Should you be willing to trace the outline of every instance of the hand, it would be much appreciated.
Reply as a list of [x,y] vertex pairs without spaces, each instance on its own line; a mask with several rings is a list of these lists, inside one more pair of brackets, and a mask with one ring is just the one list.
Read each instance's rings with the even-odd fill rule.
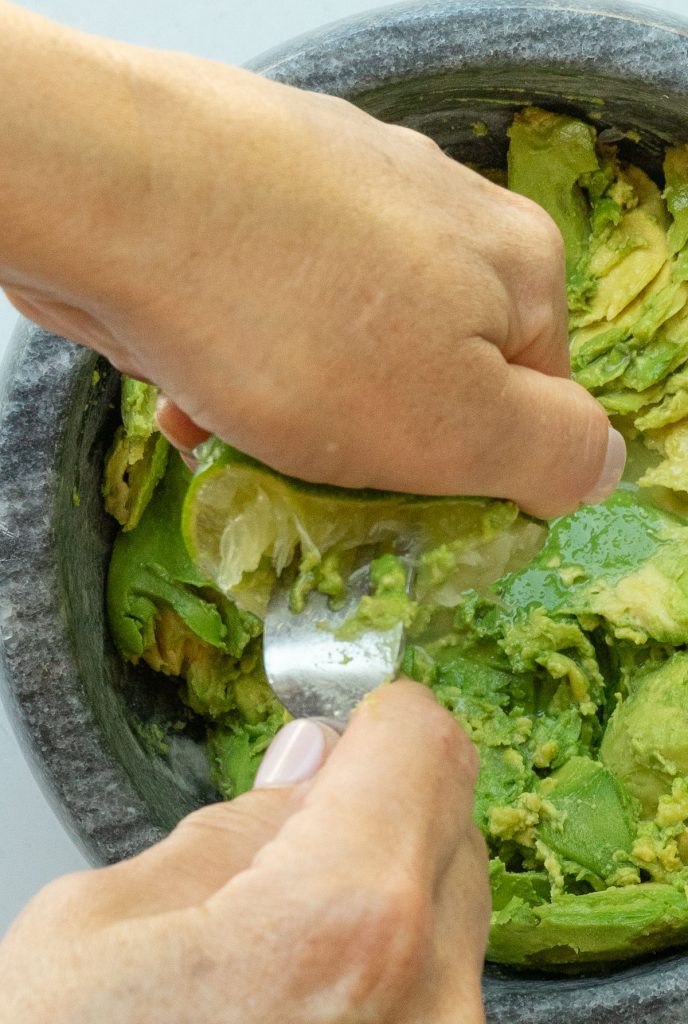
[[479,1024],[482,1020],[480,980],[490,909],[484,844],[470,817],[477,759],[470,741],[428,691],[414,683],[400,682],[373,692],[364,702],[324,766],[312,780],[294,781],[314,770],[326,749],[322,731],[313,722],[292,724],[290,754],[277,750],[265,763],[264,786],[228,804],[212,805],[186,818],[166,840],[136,858],[102,870],[65,877],[43,890],[14,925],[0,950],[0,990],[12,1024],[87,1024],[97,1019],[112,1024],[221,1024]]
[[0,159],[0,201],[5,255],[0,254],[0,281],[17,307],[40,324],[99,350],[121,369],[157,383],[174,404],[166,428],[194,422],[288,474],[322,482],[429,493],[463,493],[508,497],[543,517],[573,509],[584,498],[608,494],[621,471],[624,451],[619,435],[609,435],[605,411],[581,388],[569,380],[562,239],[551,219],[534,204],[491,183],[447,157],[426,136],[378,121],[343,100],[296,90],[210,61],[143,50],[81,36],[0,4],[0,12],[13,11],[29,41],[44,35],[26,86],[17,31],[2,25],[7,70],[5,141]]

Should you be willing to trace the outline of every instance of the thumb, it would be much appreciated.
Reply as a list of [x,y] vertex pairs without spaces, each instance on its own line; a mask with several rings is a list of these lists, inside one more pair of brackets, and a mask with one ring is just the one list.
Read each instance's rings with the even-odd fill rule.
[[207,805],[185,817],[165,839],[133,858],[92,873],[94,888],[93,899],[89,901],[89,915],[108,920],[168,912],[200,904],[236,875],[250,866],[257,852],[277,835],[287,820],[301,808],[309,788],[307,784],[317,773],[340,738],[330,720],[302,719],[293,721],[281,729],[267,751],[254,789],[231,801]]
[[492,453],[488,466],[483,465],[490,489],[484,493],[505,496],[515,501],[525,511],[541,518],[548,518],[574,511],[579,505],[599,502],[611,494],[621,478],[626,458],[624,438],[610,424],[604,409],[583,387],[568,379],[549,376],[527,367],[512,364],[499,408],[493,408],[501,423],[501,429],[493,431],[499,438],[499,453]]
[[338,884],[355,870],[358,884],[371,879],[381,891],[383,877],[390,882],[415,879],[420,887],[430,881],[433,893],[450,861],[472,828],[471,815],[479,758],[467,735],[428,688],[404,678],[371,691],[356,708],[342,738],[309,787],[304,800],[303,809],[291,816],[274,840],[262,849],[255,865],[275,872],[282,879],[291,874]]

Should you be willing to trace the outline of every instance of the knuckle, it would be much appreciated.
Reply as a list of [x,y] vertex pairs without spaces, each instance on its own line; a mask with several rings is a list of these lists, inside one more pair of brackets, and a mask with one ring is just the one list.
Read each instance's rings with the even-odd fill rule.
[[359,108],[343,97],[327,93],[323,94],[319,92],[318,97],[320,103],[329,107],[330,111],[339,113],[345,115],[349,115],[358,112]]
[[476,824],[471,820],[468,825],[467,832],[467,845],[470,852],[470,860],[475,863],[482,869],[475,872],[475,877],[479,885],[480,898],[488,914],[491,907],[491,892],[487,870],[489,859],[489,851],[485,838]]
[[442,153],[440,146],[429,136],[418,130],[402,125],[392,125],[391,127],[401,140],[404,140],[430,152],[434,152],[438,154]]
[[397,944],[399,936],[409,939],[413,946],[422,945],[428,933],[432,916],[431,902],[428,893],[414,878],[405,873],[398,872],[391,874],[378,890],[378,899],[372,921],[374,930],[383,941],[383,947],[392,953],[397,952]]
[[559,271],[563,271],[565,260],[565,252],[563,236],[553,219],[543,210],[539,225],[541,237],[541,249],[547,263],[558,277]]
[[444,760],[449,766],[451,771],[472,785],[476,782],[480,764],[479,755],[477,749],[466,732],[448,712],[440,708],[442,713],[436,728],[436,742]]
[[523,219],[522,228],[523,235],[530,240],[531,244],[541,257],[548,262],[562,261],[564,256],[564,244],[562,235],[557,225],[549,213],[536,203],[524,197],[512,193],[516,201],[516,210]]

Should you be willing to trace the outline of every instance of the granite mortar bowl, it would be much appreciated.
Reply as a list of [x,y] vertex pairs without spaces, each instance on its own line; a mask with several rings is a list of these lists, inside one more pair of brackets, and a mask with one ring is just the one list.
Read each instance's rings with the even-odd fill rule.
[[[121,663],[112,647],[104,616],[104,580],[115,526],[103,512],[100,493],[101,467],[117,414],[119,375],[95,354],[20,321],[4,366],[0,420],[0,473],[4,491],[0,511],[0,631],[6,700],[22,741],[58,813],[95,863],[111,862],[141,850],[163,836],[187,812],[216,796],[208,779],[201,734],[176,738],[165,755],[150,742],[152,723],[171,717],[165,687],[145,684],[145,671]],[[659,177],[664,145],[688,140],[688,24],[640,7],[532,0],[440,0],[386,8],[297,39],[253,62],[252,69],[292,85],[345,96],[380,118],[416,128],[434,137],[449,154],[490,168],[505,163],[506,128],[514,112],[529,102],[581,116],[619,135],[622,154]],[[676,952],[588,978],[529,975],[487,965],[484,986],[488,1018],[494,1024],[588,1024],[667,1022],[685,1019],[688,956]],[[488,131],[473,130],[482,121]]]

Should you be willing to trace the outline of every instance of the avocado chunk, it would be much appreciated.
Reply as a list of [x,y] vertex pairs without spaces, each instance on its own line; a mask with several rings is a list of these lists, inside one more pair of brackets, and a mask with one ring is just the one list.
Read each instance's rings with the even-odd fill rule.
[[[688,423],[680,421],[646,433],[645,441],[648,447],[661,453],[662,459],[658,464],[648,469],[638,481],[639,486],[648,487],[661,486],[675,492],[688,492]],[[686,403],[688,406],[688,391],[682,395],[676,396],[676,405]]]
[[558,226],[564,240],[568,276],[572,277],[588,257],[588,243],[592,227],[589,204],[580,187],[581,176],[600,170],[595,148],[595,130],[590,126],[573,118],[533,108],[527,108],[516,115],[509,131],[510,143],[508,154],[508,188],[536,202],[548,212]]
[[633,871],[629,856],[636,831],[636,819],[631,798],[620,781],[605,767],[587,757],[572,758],[540,785],[540,792],[548,803],[548,813],[542,816],[535,829],[536,837],[559,857],[563,873],[588,881],[597,889],[616,884],[625,869]]
[[181,507],[190,475],[176,452],[171,458],[169,468],[136,529],[118,536],[113,549],[107,580],[107,606],[111,633],[122,656],[134,663],[143,660],[156,671],[186,681],[180,696],[193,711],[213,719],[229,715],[254,724],[276,712],[283,722],[286,714],[267,685],[262,662],[262,623],[252,614],[238,609],[227,598],[212,589],[193,563],[183,542],[179,525]]
[[659,668],[641,677],[635,690],[616,708],[607,725],[600,749],[600,759],[625,786],[629,793],[639,801],[644,818],[654,818],[660,797],[671,792],[674,779],[688,775],[688,653],[678,652]]
[[684,145],[667,150],[664,162],[665,189],[663,194],[668,208],[673,218],[673,222],[668,233],[669,242],[671,251],[676,253],[683,249],[688,241],[688,146]]
[[598,321],[610,323],[655,279],[669,257],[667,234],[670,221],[659,190],[649,177],[637,168],[622,168],[616,164],[615,171],[618,179],[622,180],[632,198],[617,225],[592,238],[587,271],[597,283],[588,308],[583,312],[574,314],[573,325],[579,328]]
[[[661,454],[638,481],[640,487],[661,487],[680,493],[683,499],[688,488],[688,466],[685,459],[682,424],[688,412],[688,147],[682,146],[666,151],[664,165],[665,187],[663,194],[671,220],[667,227],[666,212],[660,216],[656,211],[657,198],[654,192],[647,192],[646,212],[666,234],[666,259],[660,270],[635,299],[611,320],[605,319],[581,327],[582,320],[574,315],[571,339],[572,364],[575,378],[590,390],[610,413],[633,417],[631,423],[651,451]],[[659,254],[661,247],[644,244],[633,257],[636,261]],[[624,258],[617,271],[625,276],[629,265]],[[605,286],[601,282],[596,296]]]
[[642,956],[661,946],[681,945],[688,939],[688,900],[683,889],[666,884],[650,882],[586,893],[561,895],[532,908],[523,901],[513,900],[503,909],[493,913],[487,956],[499,962],[534,967],[553,967],[575,963],[579,968],[598,963],[611,963],[625,958]]
[[210,761],[211,779],[224,799],[232,799],[251,789],[264,753],[279,729],[291,718],[272,695],[272,707],[264,709],[262,716],[256,721],[237,719],[209,729],[208,740],[208,750]]
[[513,901],[518,901],[529,906],[535,906],[550,899],[550,885],[548,877],[545,872],[531,870],[515,872],[509,871],[500,857],[490,858],[489,867],[489,874],[491,887],[493,911],[500,911],[513,905]]
[[111,448],[106,459],[102,489],[106,509],[127,532],[136,527],[166,469],[170,445],[157,429],[155,414],[158,389],[133,378],[122,377],[121,404],[122,425],[116,429]]
[[681,644],[688,642],[688,583],[683,567],[688,563],[688,525],[678,517],[641,501],[632,490],[619,490],[603,503],[583,508],[552,523],[546,543],[533,561],[523,569],[504,578],[495,588],[513,616],[542,606],[551,614],[567,614],[586,624],[592,619],[606,628],[613,637],[641,643],[651,639],[664,643]]
[[183,622],[201,639],[212,646],[224,648],[227,628],[218,606],[202,597],[200,591],[208,585],[190,558],[182,539],[179,523],[180,509],[190,474],[176,453],[170,460],[169,469],[137,527],[128,532],[122,532],[115,541],[108,574],[107,597],[109,620],[115,642],[122,654],[131,660],[138,659],[154,638],[154,623],[160,602],[170,606]]

